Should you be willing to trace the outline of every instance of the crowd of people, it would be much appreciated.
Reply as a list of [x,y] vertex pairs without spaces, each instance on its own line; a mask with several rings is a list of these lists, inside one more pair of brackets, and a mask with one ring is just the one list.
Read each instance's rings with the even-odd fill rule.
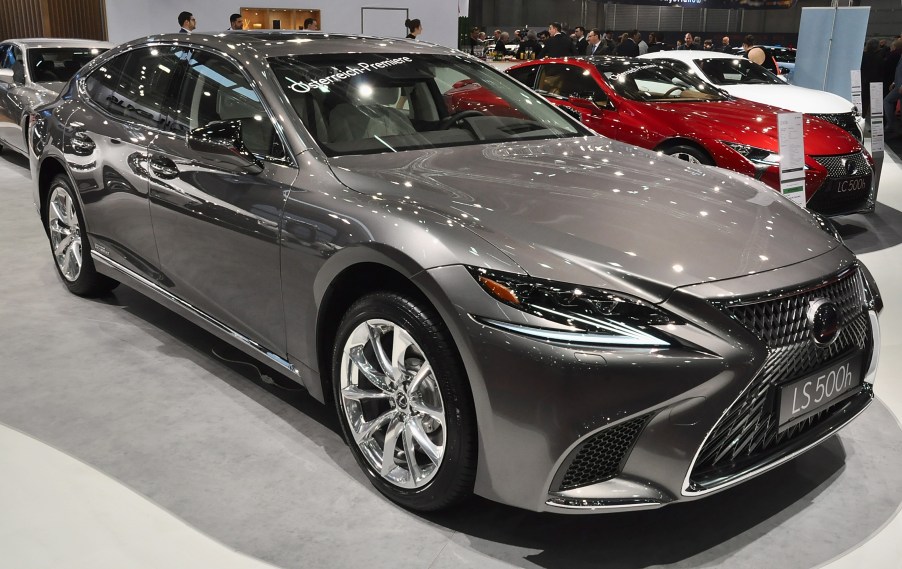
[[[667,43],[666,38],[658,32],[649,32],[645,38],[637,28],[617,35],[611,30],[587,29],[583,26],[576,26],[568,31],[561,23],[551,22],[545,30],[518,29],[512,33],[499,29],[494,30],[491,38],[486,32],[477,27],[472,28],[469,38],[469,52],[477,54],[490,52],[498,56],[510,56],[521,58],[561,57],[571,55],[602,55],[635,56],[647,53],[672,49],[714,51],[733,53],[730,36],[721,37],[716,44],[714,39],[707,39],[688,33],[673,43]],[[747,50],[755,46],[754,38],[747,35],[743,46]]]

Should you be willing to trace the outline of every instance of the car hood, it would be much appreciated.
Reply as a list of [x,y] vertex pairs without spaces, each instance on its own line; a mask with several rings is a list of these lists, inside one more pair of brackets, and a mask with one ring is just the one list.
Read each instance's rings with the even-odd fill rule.
[[[660,301],[675,287],[757,273],[800,262],[840,246],[838,241],[820,228],[809,214],[753,179],[717,168],[694,165],[601,137],[471,146],[332,158],[334,173],[346,186],[381,199],[401,201],[442,214],[450,224],[462,224],[498,248],[528,273],[538,277],[638,294],[649,300]],[[481,264],[472,250],[460,250],[461,263]],[[409,206],[397,215],[413,215]]]
[[719,86],[736,97],[769,105],[796,112],[816,114],[831,114],[848,113],[852,111],[853,103],[833,93],[786,84],[780,85],[760,85],[725,85]]
[[[698,139],[714,139],[751,145],[778,152],[777,114],[782,110],[771,106],[742,99],[728,99],[719,101],[689,101],[641,103],[654,109],[655,118],[680,134],[689,134]],[[806,155],[833,155],[857,153],[861,150],[860,142],[841,128],[822,120],[805,117],[803,131]]]

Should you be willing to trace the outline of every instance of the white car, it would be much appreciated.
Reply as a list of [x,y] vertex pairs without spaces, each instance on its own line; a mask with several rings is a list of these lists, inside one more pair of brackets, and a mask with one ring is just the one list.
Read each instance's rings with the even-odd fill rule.
[[672,60],[685,71],[696,74],[706,81],[726,91],[732,96],[818,117],[846,130],[859,140],[863,138],[864,119],[851,101],[831,93],[787,84],[773,73],[741,56],[697,50],[683,50],[651,53],[639,57],[643,58]]

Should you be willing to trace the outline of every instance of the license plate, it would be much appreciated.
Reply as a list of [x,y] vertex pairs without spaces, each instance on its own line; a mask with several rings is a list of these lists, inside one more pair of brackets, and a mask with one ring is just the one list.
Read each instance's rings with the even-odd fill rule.
[[871,179],[870,174],[865,176],[840,180],[834,180],[832,183],[834,191],[840,195],[846,195],[844,194],[855,195],[861,193],[870,193]]
[[830,366],[803,378],[779,387],[779,424],[778,431],[782,432],[833,403],[857,391],[861,384],[863,355],[858,352]]

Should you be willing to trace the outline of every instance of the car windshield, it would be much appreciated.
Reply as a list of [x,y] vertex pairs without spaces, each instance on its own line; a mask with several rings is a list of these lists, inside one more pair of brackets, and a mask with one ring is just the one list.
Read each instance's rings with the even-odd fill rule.
[[718,89],[702,80],[692,71],[684,72],[667,63],[661,62],[640,61],[625,61],[607,62],[598,66],[600,72],[607,82],[617,93],[625,98],[645,102],[657,101],[680,102],[706,100],[722,100],[724,97]]
[[519,83],[466,56],[394,54],[328,54],[269,58],[269,63],[292,106],[324,152],[332,156],[383,152],[521,140],[560,138],[591,134],[587,130],[563,116],[548,103],[523,88]]
[[701,59],[694,61],[713,84],[720,85],[769,84],[781,85],[786,84],[775,75],[763,67],[744,58],[738,57],[733,59],[721,58]]
[[60,47],[46,48],[41,47],[28,49],[28,63],[31,79],[38,83],[63,82],[68,81],[78,70],[98,55],[106,51],[106,48],[94,48],[86,47],[72,48]]

